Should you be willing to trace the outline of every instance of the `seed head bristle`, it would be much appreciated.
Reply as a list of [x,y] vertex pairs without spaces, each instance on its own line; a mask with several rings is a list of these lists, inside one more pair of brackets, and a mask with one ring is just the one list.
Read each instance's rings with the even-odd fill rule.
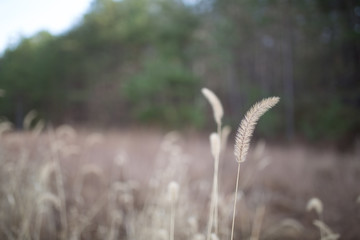
[[220,125],[221,125],[221,120],[223,116],[223,108],[221,103],[217,96],[210,90],[206,88],[204,88],[203,87],[202,92],[205,97],[209,102],[212,107],[214,115],[214,118],[217,124]]
[[266,98],[252,106],[252,108],[248,111],[243,119],[240,124],[236,136],[235,143],[234,152],[237,162],[243,162],[246,160],[246,156],[249,149],[250,141],[256,124],[260,117],[267,111],[279,102],[279,97],[269,97],[271,98]]

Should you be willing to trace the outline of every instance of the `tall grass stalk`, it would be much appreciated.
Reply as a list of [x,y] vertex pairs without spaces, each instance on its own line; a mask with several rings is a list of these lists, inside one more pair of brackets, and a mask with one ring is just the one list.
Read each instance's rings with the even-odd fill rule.
[[253,224],[251,236],[250,240],[259,240],[260,238],[260,234],[263,221],[265,215],[266,207],[263,205],[259,207],[256,210]]
[[255,126],[260,117],[267,111],[278,103],[279,99],[278,97],[270,97],[263,100],[257,103],[248,111],[243,119],[240,124],[237,132],[235,141],[234,152],[238,166],[236,181],[234,201],[233,214],[231,234],[231,240],[233,240],[234,236],[234,230],[236,211],[236,207],[238,191],[238,186],[240,171],[240,164],[245,161],[249,149],[251,137],[252,137]]
[[[211,195],[210,208],[208,227],[207,236],[207,240],[209,240],[212,230],[214,224],[214,228],[215,234],[218,234],[218,191],[219,193],[218,187],[219,163],[221,148],[222,131],[221,130],[223,113],[224,113],[222,105],[218,97],[210,90],[206,88],[202,88],[202,92],[205,97],[209,102],[212,107],[215,121],[217,125],[217,138],[219,139],[217,144],[218,146],[211,145],[214,159],[214,167],[213,186]],[[214,147],[219,149],[215,154]]]
[[174,240],[175,220],[175,205],[178,198],[179,190],[179,184],[176,182],[173,181],[169,183],[168,188],[168,192],[170,200],[171,207],[170,214],[170,240]]
[[[60,209],[61,209],[60,214],[60,221],[62,226],[60,238],[65,240],[68,233],[67,215],[66,206],[66,199],[64,187],[64,182],[63,177],[61,171],[59,160],[59,154],[58,150],[55,146],[51,151],[53,163],[55,167],[55,177],[57,192],[58,192],[61,204]],[[54,140],[55,136],[54,131],[49,131],[49,138]]]

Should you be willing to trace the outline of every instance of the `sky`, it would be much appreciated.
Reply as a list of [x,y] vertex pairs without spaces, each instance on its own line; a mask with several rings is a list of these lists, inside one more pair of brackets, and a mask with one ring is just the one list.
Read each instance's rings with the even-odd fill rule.
[[[54,35],[60,34],[65,31],[71,28],[76,22],[80,20],[82,16],[90,6],[92,0],[0,0],[0,56],[9,45],[16,44],[21,37],[28,37],[32,36],[38,32],[43,30],[47,30]],[[184,0],[185,3],[190,4],[194,4],[200,0]]]
[[60,34],[68,29],[79,20],[89,7],[92,0],[0,0],[0,54],[4,51],[9,44],[16,44],[21,36],[29,37],[42,30],[46,30],[55,35]]

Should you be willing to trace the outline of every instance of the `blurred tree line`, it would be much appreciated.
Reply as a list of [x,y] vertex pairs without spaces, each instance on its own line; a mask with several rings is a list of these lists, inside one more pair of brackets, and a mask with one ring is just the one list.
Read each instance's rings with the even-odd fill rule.
[[360,2],[356,0],[202,0],[195,4],[189,4],[180,0],[95,0],[80,22],[71,29],[59,36],[53,36],[47,32],[41,32],[30,38],[23,38],[18,45],[8,47],[0,59],[0,88],[7,92],[0,102],[0,113],[20,125],[25,114],[32,109],[38,110],[43,117],[56,123],[65,122],[108,124],[131,123],[150,123],[173,128],[188,126],[201,127],[210,125],[209,108],[200,93],[201,87],[206,86],[215,91],[222,100],[228,117],[225,122],[236,126],[247,108],[262,97],[277,95],[282,99],[280,107],[268,114],[260,125],[260,133],[270,136],[303,137],[309,139],[342,140],[352,140],[360,134]]

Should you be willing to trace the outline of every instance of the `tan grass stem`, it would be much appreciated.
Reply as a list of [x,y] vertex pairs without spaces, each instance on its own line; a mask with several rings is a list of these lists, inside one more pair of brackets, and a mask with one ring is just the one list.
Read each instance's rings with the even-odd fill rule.
[[170,213],[170,235],[169,239],[171,240],[175,240],[174,239],[175,232],[174,234],[175,226],[175,206],[177,199],[178,201],[179,189],[179,184],[176,182],[173,181],[169,183],[168,188],[168,195],[170,202],[171,206]]
[[233,214],[231,236],[231,240],[233,240],[234,236],[234,230],[236,211],[236,207],[238,190],[238,186],[240,170],[240,163],[245,161],[249,149],[250,141],[254,131],[257,122],[262,115],[267,111],[278,103],[280,97],[269,97],[271,98],[266,98],[252,106],[245,116],[242,120],[238,129],[235,140],[234,153],[236,160],[238,164],[238,168],[236,180],[235,194],[234,201]]
[[259,240],[260,238],[261,229],[262,225],[266,210],[266,207],[263,205],[259,207],[256,210],[253,224],[251,237],[250,240]]
[[207,236],[207,240],[209,240],[213,225],[216,234],[218,234],[218,182],[219,170],[218,172],[220,155],[222,145],[221,143],[222,135],[221,126],[223,114],[224,113],[222,105],[218,97],[210,90],[206,88],[202,88],[202,92],[205,97],[209,102],[212,107],[215,121],[217,125],[217,135],[219,140],[216,147],[218,150],[215,157],[214,152],[213,144],[212,146],[212,151],[214,158],[214,167],[213,186],[211,195],[210,208],[210,214],[209,219]]
[[[60,220],[62,227],[61,236],[60,234],[60,239],[66,239],[66,238],[68,231],[67,213],[66,208],[66,198],[64,186],[64,181],[59,161],[59,153],[57,149],[54,149],[51,151],[53,163],[55,167],[55,178],[57,190],[60,200],[61,203]],[[49,137],[51,143],[51,140],[56,140],[54,131],[52,130],[53,131],[49,131]]]
[[236,180],[235,193],[234,199],[233,212],[232,224],[231,235],[231,240],[233,240],[234,232],[235,219],[236,207],[238,195],[238,186],[239,182],[240,168],[240,164],[238,164],[237,176]]

